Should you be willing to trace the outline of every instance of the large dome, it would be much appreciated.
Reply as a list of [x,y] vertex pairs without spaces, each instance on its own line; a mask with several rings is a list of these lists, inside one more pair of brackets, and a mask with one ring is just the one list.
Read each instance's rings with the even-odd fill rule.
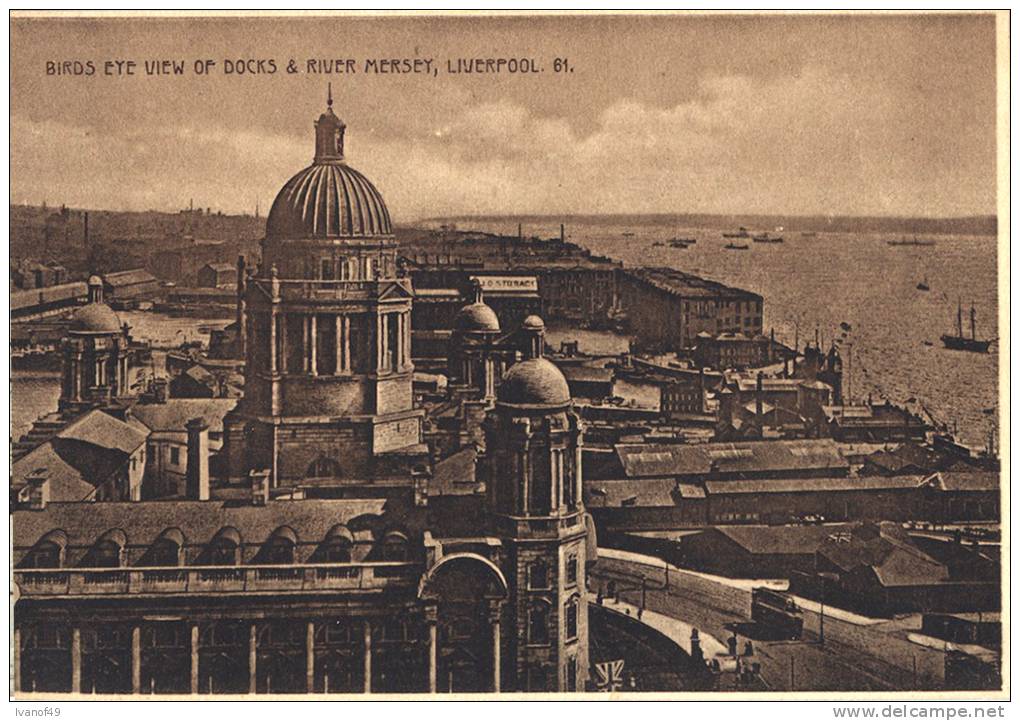
[[69,329],[73,332],[84,333],[119,333],[121,329],[119,320],[115,312],[107,304],[100,302],[92,302],[80,308],[72,317]]
[[301,171],[287,182],[276,197],[267,220],[266,238],[279,239],[326,238],[362,238],[392,235],[391,219],[381,194],[365,176],[341,161],[332,160],[327,162],[317,162]]
[[454,329],[464,332],[482,331],[487,332],[500,332],[499,320],[492,308],[483,302],[475,302],[461,308],[454,321]]
[[512,366],[502,380],[498,393],[498,399],[501,403],[519,406],[563,406],[569,404],[571,398],[568,384],[562,372],[550,361],[541,357],[520,362]]

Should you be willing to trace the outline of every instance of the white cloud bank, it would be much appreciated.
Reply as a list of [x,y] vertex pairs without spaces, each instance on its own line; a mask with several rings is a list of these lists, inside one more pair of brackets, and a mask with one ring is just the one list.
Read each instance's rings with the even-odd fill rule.
[[[348,130],[348,160],[377,184],[397,220],[452,214],[714,212],[724,213],[958,215],[995,212],[994,147],[978,154],[961,152],[962,144],[928,117],[923,136],[903,106],[916,105],[919,114],[937,106],[937,98],[894,97],[879,86],[852,85],[848,78],[816,71],[764,82],[738,76],[706,78],[696,99],[665,109],[622,99],[600,113],[591,133],[579,134],[563,119],[537,116],[525,107],[507,102],[455,106],[439,128],[420,120],[396,137],[352,126]],[[14,114],[12,121],[12,201],[117,209],[176,209],[189,201],[230,211],[251,210],[259,197],[264,212],[284,181],[310,162],[313,146],[310,121],[304,136],[269,135],[223,128],[168,127],[134,128],[103,138],[60,120],[31,123]]]

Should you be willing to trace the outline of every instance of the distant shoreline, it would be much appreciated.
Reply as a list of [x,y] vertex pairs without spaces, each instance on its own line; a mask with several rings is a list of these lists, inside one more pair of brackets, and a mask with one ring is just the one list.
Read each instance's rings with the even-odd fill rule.
[[667,225],[692,228],[735,229],[742,226],[754,230],[770,230],[782,226],[786,232],[852,233],[856,232],[895,233],[910,235],[977,235],[996,236],[998,232],[997,216],[967,216],[944,218],[919,218],[892,216],[820,216],[693,214],[656,214],[628,214],[500,215],[459,215],[434,217],[401,224],[409,226],[440,223],[520,223],[524,225],[599,224],[614,226]]

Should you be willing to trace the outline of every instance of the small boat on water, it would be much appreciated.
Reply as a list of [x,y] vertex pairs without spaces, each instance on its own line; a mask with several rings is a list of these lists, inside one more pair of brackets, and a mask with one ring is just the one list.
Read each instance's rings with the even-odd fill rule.
[[667,244],[661,241],[656,241],[652,243],[652,247],[663,247]]
[[767,232],[753,236],[751,241],[758,243],[783,243],[783,236],[772,236]]
[[817,236],[817,232],[811,231],[803,231],[799,234],[803,237],[809,238],[810,237],[815,237]]
[[891,246],[935,246],[937,241],[930,239],[918,239],[915,235],[912,239],[904,238],[897,240],[888,240],[887,244]]
[[748,250],[749,246],[746,244],[739,244],[731,242],[724,246],[725,249],[736,250]]
[[741,226],[737,233],[722,233],[722,237],[727,238],[749,238],[750,235],[746,227]]
[[922,291],[929,291],[930,289],[927,278],[926,276],[925,279],[917,284],[916,289]]
[[622,237],[633,237],[635,234],[632,232],[624,232],[620,235],[622,235]]
[[677,248],[685,249],[696,242],[696,239],[692,238],[674,238],[669,241],[670,247]]
[[962,306],[958,304],[956,335],[942,334],[941,339],[945,347],[949,349],[980,353],[987,353],[990,346],[994,339],[985,340],[977,339],[976,334],[976,313],[973,305],[970,310],[971,336],[967,337],[963,335],[962,320]]

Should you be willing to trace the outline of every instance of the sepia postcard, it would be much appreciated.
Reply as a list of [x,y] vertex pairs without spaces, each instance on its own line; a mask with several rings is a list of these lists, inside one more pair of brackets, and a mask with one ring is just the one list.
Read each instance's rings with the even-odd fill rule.
[[[1009,696],[1009,11],[993,12],[227,13],[11,13],[9,17],[10,696],[13,701],[352,699],[604,699],[1003,701]],[[883,717],[918,716],[889,706]]]

